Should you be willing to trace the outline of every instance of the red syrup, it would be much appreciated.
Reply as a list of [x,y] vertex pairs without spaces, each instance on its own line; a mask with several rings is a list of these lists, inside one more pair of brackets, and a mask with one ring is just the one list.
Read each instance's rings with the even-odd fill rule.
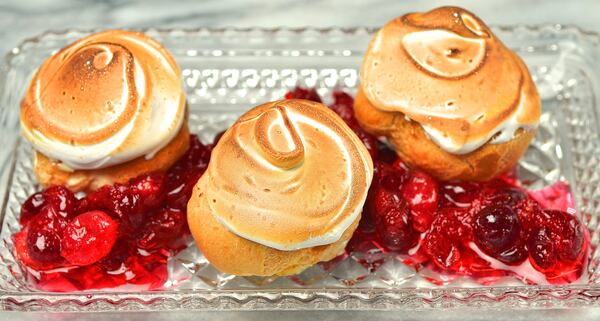
[[189,149],[166,173],[156,172],[140,176],[127,183],[105,186],[79,199],[65,187],[53,186],[32,195],[22,204],[20,220],[22,229],[13,235],[17,258],[23,266],[29,281],[41,290],[62,292],[95,289],[118,288],[150,290],[162,289],[168,277],[167,259],[187,246],[189,232],[186,216],[186,206],[194,186],[208,164],[213,145],[204,145],[192,134]]
[[[357,255],[359,263],[372,272],[376,271],[387,255],[396,255],[426,279],[435,284],[446,284],[459,277],[470,277],[483,284],[492,284],[507,276],[512,276],[526,283],[537,284],[564,284],[579,281],[587,268],[589,237],[587,230],[575,215],[573,200],[568,184],[560,182],[537,191],[528,191],[522,187],[514,174],[508,174],[488,182],[479,183],[463,182],[439,182],[423,172],[408,168],[385,143],[361,129],[353,113],[353,98],[345,92],[337,91],[333,93],[333,103],[330,107],[341,117],[365,144],[374,161],[374,176],[359,226],[346,248],[344,256]],[[322,101],[314,89],[297,88],[285,95],[287,99],[298,98]]]

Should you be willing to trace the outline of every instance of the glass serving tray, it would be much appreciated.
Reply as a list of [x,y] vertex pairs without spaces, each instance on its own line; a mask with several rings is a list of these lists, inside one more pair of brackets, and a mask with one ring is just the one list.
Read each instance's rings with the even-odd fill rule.
[[[524,285],[513,279],[505,279],[493,286],[484,286],[467,279],[458,279],[445,286],[437,286],[428,282],[392,255],[381,258],[381,265],[375,269],[359,264],[365,257],[358,253],[325,265],[318,265],[297,276],[284,278],[259,278],[237,277],[220,273],[211,266],[194,245],[168,261],[169,279],[162,291],[135,291],[128,289],[66,293],[39,292],[30,287],[14,257],[11,234],[19,229],[18,219],[20,203],[37,188],[32,170],[30,146],[20,138],[18,114],[20,101],[31,77],[43,60],[55,51],[89,33],[80,31],[50,32],[27,40],[10,52],[0,66],[0,205],[2,225],[0,241],[0,310],[38,311],[209,310],[336,309],[447,309],[461,307],[555,308],[560,307],[600,306],[600,253],[597,249],[600,233],[600,130],[599,124],[600,72],[596,64],[600,58],[600,37],[571,27],[553,26],[495,27],[496,34],[523,57],[530,69],[543,99],[543,114],[540,128],[534,141],[519,165],[519,176],[532,188],[540,188],[562,180],[569,183],[574,193],[580,215],[591,235],[591,257],[586,279],[577,284],[558,286]],[[206,141],[235,121],[242,112],[260,103],[281,98],[293,86],[315,87],[326,99],[335,87],[353,93],[358,82],[358,71],[363,53],[375,28],[321,29],[297,29],[249,29],[143,30],[171,50],[181,68],[190,109],[190,128]]]

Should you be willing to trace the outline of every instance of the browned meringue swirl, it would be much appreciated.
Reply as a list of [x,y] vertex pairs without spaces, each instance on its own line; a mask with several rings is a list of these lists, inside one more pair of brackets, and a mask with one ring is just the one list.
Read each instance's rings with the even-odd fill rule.
[[[478,144],[480,140],[487,141],[512,115],[522,127],[536,126],[540,115],[540,103],[535,87],[527,69],[519,57],[503,45],[480,19],[466,10],[455,7],[443,7],[424,13],[411,13],[393,20],[384,26],[372,40],[364,59],[361,72],[361,86],[366,96],[375,107],[385,111],[402,112],[411,119],[420,123],[433,131],[442,133],[458,145]],[[517,110],[524,105],[523,110]]]
[[[136,111],[139,98],[135,85],[133,54],[122,45],[107,43],[95,43],[70,50],[66,49],[53,58],[57,62],[45,64],[36,77],[36,90],[30,91],[26,98],[24,113],[24,121],[30,123],[32,128],[38,128],[61,140],[83,144],[101,141],[125,125]],[[40,93],[38,101],[34,96],[38,89]]]
[[199,184],[208,201],[210,209],[215,218],[235,234],[258,243],[281,250],[291,250],[333,243],[338,240],[346,229],[353,223],[360,213],[372,178],[373,166],[368,151],[347,125],[334,113],[322,104],[301,100],[288,100],[269,103],[256,107],[241,117],[222,137],[212,153],[210,164]]
[[33,78],[21,105],[21,120],[25,135],[39,151],[54,159],[62,160],[68,166],[82,169],[104,167],[154,152],[174,137],[183,122],[185,107],[178,67],[169,52],[160,44],[141,33],[118,30],[111,30],[90,35],[64,48],[45,61]]

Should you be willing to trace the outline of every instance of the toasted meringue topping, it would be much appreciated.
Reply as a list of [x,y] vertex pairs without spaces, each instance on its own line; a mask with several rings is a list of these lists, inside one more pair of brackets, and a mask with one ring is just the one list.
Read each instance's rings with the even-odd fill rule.
[[473,151],[487,142],[499,143],[512,139],[516,131],[521,128],[527,129],[537,127],[540,114],[540,100],[527,68],[515,54],[503,45],[480,19],[463,9],[454,7],[443,7],[424,13],[412,13],[393,20],[383,27],[372,40],[363,62],[361,73],[361,86],[366,96],[375,107],[385,111],[400,112],[412,120],[418,122],[440,147],[451,153],[462,154]]
[[21,121],[23,133],[38,151],[72,169],[93,169],[106,167],[128,161],[141,156],[151,157],[173,139],[181,127],[185,116],[185,107],[178,67],[168,51],[157,42],[138,32],[114,30],[94,34],[80,40],[63,49],[44,62],[34,77],[21,105]]
[[473,39],[462,37],[454,33],[442,30],[427,30],[429,31],[415,32],[405,35],[402,40],[403,47],[415,63],[436,76],[448,78],[455,78],[469,75],[483,62],[485,51],[485,43],[484,39]]
[[336,114],[321,104],[303,100],[289,100],[268,103],[255,108],[241,117],[222,137],[212,153],[210,164],[200,183],[212,213],[218,221],[238,236],[280,250],[292,250],[334,243],[357,218],[362,209],[373,174],[373,165],[368,151],[352,131]]

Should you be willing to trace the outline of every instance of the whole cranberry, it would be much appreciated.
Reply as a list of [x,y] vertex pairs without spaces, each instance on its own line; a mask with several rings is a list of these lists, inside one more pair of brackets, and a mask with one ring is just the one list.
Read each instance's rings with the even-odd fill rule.
[[53,269],[62,266],[65,260],[60,259],[56,261],[49,261],[41,262],[36,259],[34,259],[31,255],[27,239],[29,234],[29,227],[27,224],[22,230],[12,235],[12,238],[16,255],[19,261],[25,265],[39,271],[43,271]]
[[552,268],[558,261],[565,262],[571,262],[580,258],[585,242],[585,231],[583,225],[575,216],[568,213],[556,210],[545,210],[537,214],[533,221],[528,243],[528,247],[529,253],[536,267],[543,271]]
[[426,232],[431,224],[438,206],[439,198],[439,193],[437,183],[435,180],[425,173],[418,171],[412,172],[405,184],[403,185],[402,192],[403,198],[408,204],[410,208],[414,223],[414,228],[420,232]]
[[21,209],[20,218],[20,222],[22,226],[26,224],[32,217],[39,213],[41,209],[45,204],[45,198],[42,192],[39,192],[32,195],[22,204]]
[[437,266],[444,270],[453,271],[459,271],[461,264],[461,253],[455,242],[451,241],[447,236],[442,233],[436,231],[427,234],[424,239],[423,244],[423,249]]
[[41,192],[36,193],[29,197],[22,205],[21,209],[20,224],[26,224],[29,219],[38,214],[41,209],[46,206],[51,206],[57,215],[63,218],[68,219],[72,218],[75,214],[76,201],[74,194],[64,186],[56,185],[49,187]]
[[439,194],[437,182],[431,177],[423,172],[417,171],[411,173],[410,177],[404,184],[402,191],[403,198],[407,201],[412,210],[432,213],[437,209],[439,198]]
[[575,216],[565,212],[559,211],[552,211],[557,216],[561,216],[560,233],[558,251],[559,259],[570,261],[574,261],[579,258],[585,241],[585,232],[583,224]]
[[44,196],[46,203],[53,207],[57,212],[60,216],[66,219],[71,219],[75,215],[74,211],[76,203],[76,200],[74,194],[64,186],[57,185],[49,187],[42,192]]
[[491,256],[507,263],[514,263],[517,261],[522,261],[525,257],[525,252],[520,240],[521,228],[517,214],[509,207],[504,205],[486,206],[476,214],[474,220],[474,229],[475,242],[483,252]]
[[561,260],[565,260],[572,261],[578,258],[584,244],[585,234],[584,228],[580,221],[575,216],[565,212],[556,210],[545,210],[540,214],[538,215],[535,223],[538,228],[544,228],[548,230],[554,245],[554,250]]
[[396,251],[404,252],[415,246],[418,240],[417,234],[411,227],[411,221],[410,212],[406,206],[405,207],[395,208],[380,214],[379,223],[376,227],[377,233],[384,246],[391,250]]
[[164,210],[152,215],[142,231],[142,233],[138,240],[137,245],[143,249],[150,250],[162,247],[166,247],[177,238],[180,237],[182,228],[185,223],[186,217],[183,212],[176,210]]
[[145,211],[150,211],[161,206],[165,198],[165,191],[167,178],[165,174],[158,172],[142,175],[131,180],[129,184],[129,190],[131,194],[137,194]]
[[114,244],[117,239],[118,225],[110,216],[103,212],[99,211],[91,211],[79,215],[72,221],[68,223],[63,232],[61,242],[61,256],[71,263],[77,265],[88,265],[96,262],[100,260],[110,253]]
[[405,251],[415,246],[418,240],[418,234],[412,229],[410,211],[406,203],[399,194],[399,191],[392,191],[381,187],[376,190],[375,199],[374,214],[375,227],[378,237],[384,245],[391,250],[398,251]]
[[61,217],[57,215],[54,207],[47,205],[37,215],[30,220],[27,236],[27,244],[29,251],[29,256],[36,261],[43,263],[47,263],[58,262],[62,260],[60,253],[61,248],[60,243],[60,238],[67,222]]
[[557,261],[557,256],[555,252],[554,243],[552,240],[552,233],[546,228],[541,228],[535,230],[530,234],[527,245],[530,257],[530,260],[532,264],[537,270],[544,271],[553,267]]

